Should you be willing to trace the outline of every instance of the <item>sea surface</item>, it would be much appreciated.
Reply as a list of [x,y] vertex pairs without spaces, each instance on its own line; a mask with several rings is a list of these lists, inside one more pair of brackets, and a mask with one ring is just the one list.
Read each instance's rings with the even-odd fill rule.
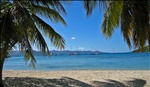
[[11,57],[5,60],[4,69],[5,70],[150,70],[150,53],[101,53],[103,54],[95,55],[70,55],[72,56],[67,55],[51,56],[36,56],[36,61],[35,68],[30,67],[29,64],[24,61],[24,57],[22,56]]

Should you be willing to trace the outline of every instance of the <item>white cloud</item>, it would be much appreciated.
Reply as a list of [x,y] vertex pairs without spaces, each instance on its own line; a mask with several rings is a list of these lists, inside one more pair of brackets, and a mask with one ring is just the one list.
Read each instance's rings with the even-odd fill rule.
[[70,39],[73,40],[77,38],[73,37]]
[[84,47],[78,47],[78,50],[84,50]]

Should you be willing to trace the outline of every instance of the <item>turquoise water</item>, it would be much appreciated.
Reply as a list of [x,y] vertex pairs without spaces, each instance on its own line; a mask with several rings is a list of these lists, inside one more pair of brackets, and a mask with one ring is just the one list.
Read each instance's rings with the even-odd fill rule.
[[93,55],[76,55],[68,56],[70,55],[53,56],[47,57],[49,56],[36,56],[36,68],[34,69],[28,66],[24,61],[24,60],[23,56],[17,57],[13,57],[6,59],[4,66],[4,70],[150,70],[150,53],[103,53],[105,54]]

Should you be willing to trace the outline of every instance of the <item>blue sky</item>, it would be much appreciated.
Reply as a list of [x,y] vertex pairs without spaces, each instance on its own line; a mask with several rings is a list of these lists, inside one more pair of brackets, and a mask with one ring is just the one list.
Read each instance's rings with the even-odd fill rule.
[[[101,31],[101,26],[103,19],[103,13],[104,12],[100,11],[99,7],[96,7],[93,11],[92,15],[88,17],[86,16],[86,12],[82,4],[83,3],[77,2],[79,1],[75,1],[71,3],[63,6],[65,7],[67,14],[67,16],[63,15],[62,15],[66,22],[68,26],[66,27],[64,26],[60,23],[53,23],[45,18],[42,18],[55,29],[55,31],[59,33],[65,40],[66,41],[65,50],[98,50],[104,52],[113,52],[114,49],[114,52],[129,52],[130,50],[124,40],[121,33],[119,28],[114,32],[112,37],[109,39],[105,38]],[[45,39],[47,43],[50,50],[58,50],[53,46],[52,46],[49,40],[45,36]]]

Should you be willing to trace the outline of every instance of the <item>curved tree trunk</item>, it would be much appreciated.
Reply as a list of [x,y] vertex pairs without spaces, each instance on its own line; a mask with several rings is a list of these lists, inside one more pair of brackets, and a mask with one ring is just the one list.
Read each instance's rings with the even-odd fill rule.
[[4,58],[2,58],[1,54],[0,57],[1,55],[0,60],[0,87],[4,87],[3,81],[2,78],[2,74],[4,61]]

